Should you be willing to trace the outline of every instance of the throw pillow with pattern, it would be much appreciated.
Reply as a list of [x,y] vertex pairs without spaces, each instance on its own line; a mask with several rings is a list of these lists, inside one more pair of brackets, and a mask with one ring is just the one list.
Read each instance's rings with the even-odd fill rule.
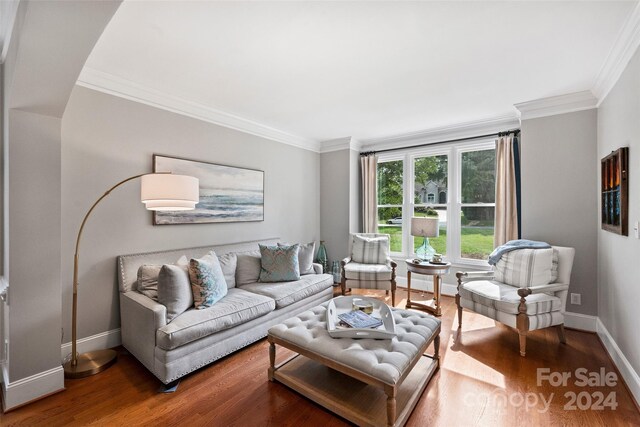
[[552,278],[552,268],[553,248],[546,249],[519,249],[503,254],[499,261],[495,264],[495,280],[518,288],[544,285],[549,283]]
[[[298,257],[298,261],[299,265],[300,275],[314,274],[315,272],[313,268],[313,260],[315,252],[315,241],[307,244],[299,244]],[[291,246],[290,244],[284,243],[278,243],[278,247],[282,247]]]
[[298,255],[299,245],[295,244],[290,246],[273,246],[259,245],[261,256],[260,282],[274,282],[295,281],[300,279]]
[[217,256],[213,250],[200,259],[191,259],[189,263],[189,273],[194,303],[196,309],[202,309],[210,307],[226,295],[228,288]]
[[352,252],[351,257],[353,262],[365,264],[388,264],[388,260],[390,253],[389,235],[385,235],[372,237],[355,234],[353,238]]

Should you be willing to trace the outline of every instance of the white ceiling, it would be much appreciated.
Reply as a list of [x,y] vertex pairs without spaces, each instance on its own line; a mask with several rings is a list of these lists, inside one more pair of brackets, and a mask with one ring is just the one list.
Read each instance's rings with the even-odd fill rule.
[[362,140],[409,133],[461,123],[515,114],[514,103],[591,89],[626,19],[637,2],[487,2],[234,2],[124,1],[86,62],[85,73],[93,72],[141,90],[202,108],[209,108],[307,140],[323,141],[350,136]]

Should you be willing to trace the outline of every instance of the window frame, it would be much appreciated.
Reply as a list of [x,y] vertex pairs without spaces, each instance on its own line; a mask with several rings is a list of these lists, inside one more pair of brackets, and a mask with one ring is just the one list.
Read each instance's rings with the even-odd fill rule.
[[[495,149],[495,139],[480,139],[475,141],[437,145],[404,150],[400,152],[382,153],[378,155],[378,163],[402,160],[403,165],[402,244],[402,252],[391,252],[392,258],[415,258],[414,243],[414,238],[410,233],[410,221],[416,207],[428,206],[435,207],[445,207],[447,214],[447,253],[443,258],[456,266],[467,266],[488,267],[488,261],[468,258],[463,258],[461,252],[461,215],[462,207],[472,206],[495,207],[495,203],[462,203],[461,199],[462,177],[462,153]],[[414,164],[416,158],[438,156],[447,155],[447,198],[446,203],[415,203],[415,189]],[[388,205],[377,205],[378,209]]]

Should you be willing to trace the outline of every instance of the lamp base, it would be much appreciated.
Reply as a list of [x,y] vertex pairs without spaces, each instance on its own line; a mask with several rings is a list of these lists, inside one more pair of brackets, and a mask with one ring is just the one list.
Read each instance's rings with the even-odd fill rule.
[[109,349],[104,350],[99,350],[78,355],[77,360],[77,364],[74,366],[71,365],[71,361],[69,361],[63,365],[65,378],[74,379],[82,378],[97,374],[105,370],[114,364],[117,359],[117,355],[116,351]]
[[423,239],[423,243],[420,247],[416,249],[416,256],[422,260],[426,262],[431,260],[433,256],[436,252],[434,248],[430,244],[428,238],[424,237]]

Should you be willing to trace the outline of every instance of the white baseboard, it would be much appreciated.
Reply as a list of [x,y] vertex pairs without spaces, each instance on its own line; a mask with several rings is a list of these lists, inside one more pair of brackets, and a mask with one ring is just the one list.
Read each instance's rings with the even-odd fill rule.
[[8,377],[8,373],[3,365],[2,374],[3,379],[2,384],[3,410],[5,412],[35,400],[62,390],[64,389],[64,372],[62,366],[58,366],[54,368],[14,382],[9,382]]
[[589,332],[596,332],[596,323],[598,319],[596,316],[581,314],[582,313],[566,312],[565,313],[564,325],[569,328],[581,330]]
[[640,377],[634,369],[604,325],[598,317],[597,322],[597,333],[614,363],[620,372],[626,384],[637,403],[640,404]]
[[[111,348],[121,345],[121,328],[116,328],[118,329],[111,330],[77,340],[77,352],[80,353],[104,349]],[[71,355],[71,342],[62,344],[61,349],[61,358],[63,362]]]

